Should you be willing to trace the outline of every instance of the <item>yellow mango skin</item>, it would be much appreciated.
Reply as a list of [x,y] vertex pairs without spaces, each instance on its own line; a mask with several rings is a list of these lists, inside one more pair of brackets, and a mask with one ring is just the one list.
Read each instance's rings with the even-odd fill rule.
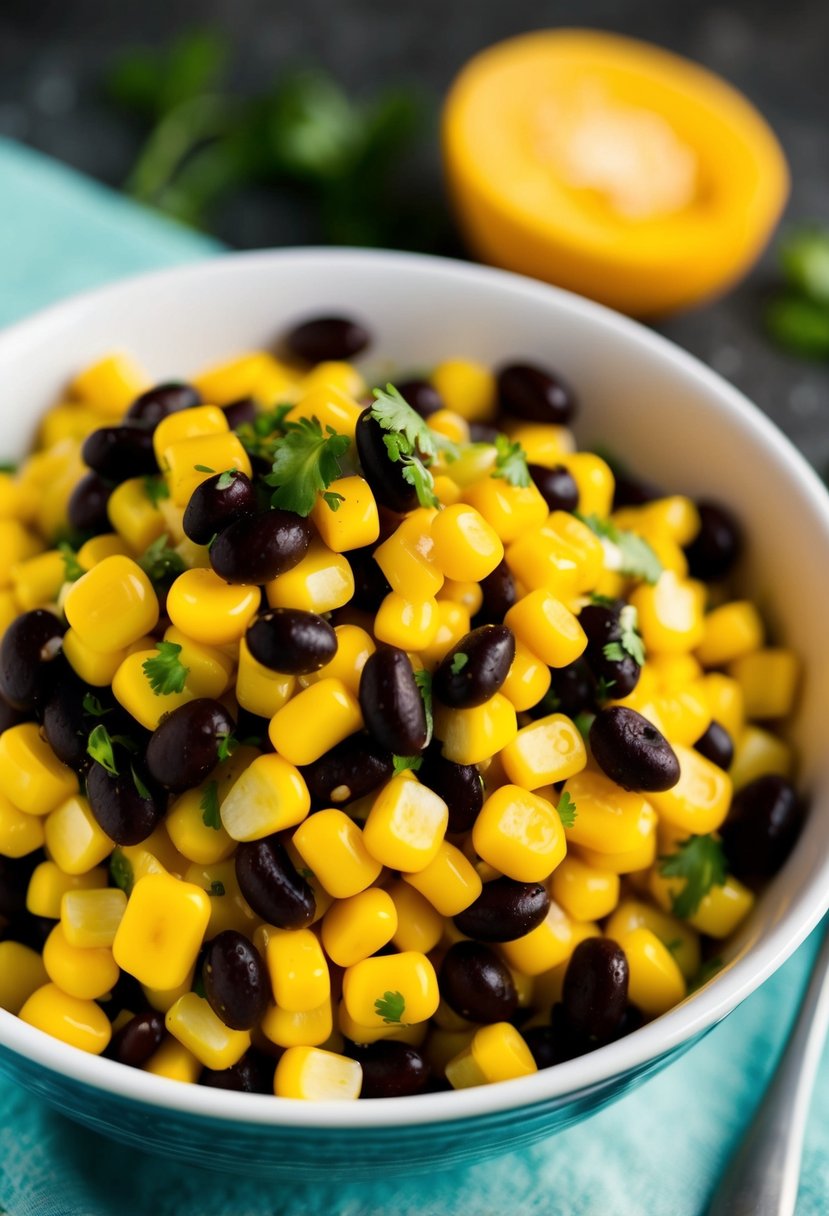
[[[620,36],[577,29],[535,32],[502,42],[473,57],[455,80],[443,110],[442,138],[445,169],[457,216],[471,249],[482,260],[563,286],[635,316],[663,315],[719,293],[742,276],[762,251],[786,201],[790,181],[784,155],[770,127],[742,95],[704,68],[658,48]],[[687,202],[645,218],[624,218],[603,193],[567,184],[551,153],[557,125],[550,116],[565,112],[589,89],[617,125],[627,115],[658,114],[680,147],[693,156],[697,173]]]

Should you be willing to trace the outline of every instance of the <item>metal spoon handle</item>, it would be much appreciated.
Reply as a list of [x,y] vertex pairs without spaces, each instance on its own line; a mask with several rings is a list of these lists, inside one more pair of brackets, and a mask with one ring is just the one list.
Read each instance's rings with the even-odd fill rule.
[[829,1023],[829,933],[827,929],[791,1035],[761,1104],[741,1144],[727,1167],[709,1209],[709,1216],[791,1216],[795,1211],[805,1128],[813,1088]]

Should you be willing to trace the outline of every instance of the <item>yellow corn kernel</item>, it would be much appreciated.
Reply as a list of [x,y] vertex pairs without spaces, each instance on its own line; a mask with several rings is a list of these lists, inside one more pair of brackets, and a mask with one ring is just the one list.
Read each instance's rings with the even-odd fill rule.
[[226,435],[229,431],[227,417],[221,409],[214,405],[204,405],[169,414],[159,422],[153,433],[154,452],[160,468],[164,469],[164,454],[172,445],[186,440],[213,435]]
[[0,793],[4,794],[18,810],[31,815],[45,815],[78,791],[77,778],[71,770],[57,760],[49,745],[41,736],[39,727],[34,723],[22,723],[6,730],[0,736]]
[[185,507],[177,504],[169,497],[159,499],[157,506],[164,520],[164,529],[167,541],[170,545],[176,547],[188,567],[196,565],[205,565],[209,563],[209,554],[206,561],[201,559],[201,555],[207,555],[206,546],[200,546],[189,540],[183,530],[183,519]]
[[435,562],[435,547],[431,532],[432,523],[439,513],[433,509],[419,508],[409,514],[387,540],[377,547],[373,555],[393,590],[414,599],[428,599],[438,594],[444,584],[444,575]]
[[202,1070],[202,1066],[199,1060],[176,1039],[171,1036],[165,1039],[142,1069],[154,1075],[183,1083],[195,1084]]
[[287,1048],[277,1064],[274,1081],[274,1093],[279,1097],[316,1101],[338,1101],[357,1100],[362,1084],[362,1068],[358,1062],[347,1057],[312,1046],[292,1046]]
[[575,444],[572,432],[566,427],[543,423],[535,423],[515,420],[504,422],[504,429],[511,439],[520,444],[529,463],[535,463],[548,467],[553,467],[561,463],[564,456],[574,452]]
[[445,437],[454,443],[460,445],[469,443],[470,435],[469,423],[460,414],[448,409],[438,409],[427,418],[426,422],[429,429]]
[[629,899],[620,904],[607,923],[605,933],[608,938],[617,941],[636,928],[645,927],[659,938],[675,959],[686,981],[690,981],[698,972],[700,965],[700,947],[698,934],[684,922],[657,907],[640,901]]
[[120,555],[129,557],[131,553],[127,545],[121,536],[113,532],[93,537],[82,545],[77,552],[77,559],[79,564],[85,570],[89,570],[107,557]]
[[589,866],[577,857],[568,855],[552,874],[550,891],[553,897],[569,916],[578,921],[595,921],[609,915],[619,902],[619,876],[609,871]]
[[[481,482],[487,483],[495,467],[497,456],[496,446],[491,443],[474,443],[463,447],[454,460],[446,462],[446,474],[461,492]],[[500,485],[506,488],[510,488],[508,483],[499,478],[495,482],[496,487]],[[546,516],[546,509],[542,518]]]
[[421,785],[413,774],[406,772],[391,779],[374,801],[364,827],[363,842],[368,851],[377,861],[394,869],[411,873],[424,869],[435,857],[444,838],[448,822],[448,809],[445,802],[427,786]]
[[354,695],[358,695],[361,676],[364,665],[376,648],[370,634],[360,626],[355,624],[343,624],[335,627],[337,649],[333,658],[317,672],[301,677],[299,682],[307,685],[331,678],[341,680]]
[[154,628],[158,620],[158,601],[151,582],[139,565],[127,557],[115,555],[100,562],[73,584],[64,602],[64,611],[70,625],[89,649],[104,653],[126,648]]
[[536,882],[547,878],[566,855],[566,842],[560,819],[550,802],[516,785],[507,784],[499,788],[486,799],[473,827],[472,841],[478,855],[508,877],[524,882]]
[[228,584],[211,570],[198,568],[184,571],[172,584],[167,597],[167,611],[174,626],[197,642],[213,646],[225,646],[242,638],[261,605],[261,593],[259,587]]
[[343,978],[343,1000],[348,1015],[358,1024],[369,1028],[398,1023],[412,1024],[425,1021],[431,1017],[438,1007],[439,997],[437,978],[432,963],[422,954],[410,951],[392,955],[367,958],[346,969]]
[[638,532],[647,539],[665,537],[681,547],[687,546],[697,535],[700,525],[699,513],[694,502],[682,494],[656,499],[637,507],[623,508],[613,514],[613,521],[617,527]]
[[344,899],[355,895],[371,885],[378,877],[382,867],[369,853],[358,825],[343,811],[334,808],[320,811],[307,818],[293,835],[293,842],[305,863],[311,869],[327,891],[336,899]]
[[678,694],[691,686],[697,688],[704,675],[702,668],[693,655],[686,653],[657,655],[648,658],[648,668],[657,681],[658,694]]
[[165,715],[194,699],[194,694],[186,684],[180,692],[158,694],[154,691],[143,665],[159,656],[156,650],[141,650],[128,655],[118,667],[112,679],[112,692],[122,707],[148,730],[155,730]]
[[510,1023],[502,1022],[483,1026],[475,1032],[469,1044],[445,1065],[445,1075],[454,1089],[460,1089],[527,1076],[536,1072],[537,1068],[532,1055],[520,1033]]
[[[313,383],[309,378],[305,383],[300,399],[291,411],[289,417],[292,422],[304,418],[316,418],[324,430],[329,426],[339,433],[353,438],[362,408],[346,384],[340,385],[336,384],[336,378],[327,383]],[[328,368],[348,368],[346,375],[359,375],[353,369],[343,364],[326,364]]]
[[566,829],[566,841],[602,853],[622,853],[635,849],[655,834],[656,812],[641,794],[624,790],[601,773],[586,770],[567,780],[564,790],[576,805],[576,815],[573,824]]
[[594,453],[584,451],[562,455],[561,463],[568,469],[576,483],[579,492],[578,507],[581,515],[594,516],[604,519],[610,515],[615,487],[615,479],[612,471],[606,461]]
[[336,479],[330,483],[326,494],[339,494],[342,499],[334,511],[323,497],[319,495],[311,514],[311,518],[323,540],[332,551],[341,553],[373,544],[378,539],[380,530],[378,508],[369,484],[364,478],[355,475]]
[[494,417],[496,409],[496,392],[495,379],[491,370],[483,364],[465,359],[449,359],[441,362],[433,369],[430,379],[443,401],[446,408],[458,414],[467,421],[486,421]]
[[587,644],[587,638],[576,616],[548,591],[539,588],[521,598],[506,614],[504,623],[512,630],[517,639],[549,666],[557,668],[567,666],[582,654]]
[[81,948],[71,943],[67,937],[62,923],[58,923],[49,934],[43,949],[43,963],[50,980],[68,995],[83,1000],[95,1000],[109,992],[119,979],[119,969],[109,947]]
[[483,885],[480,877],[471,863],[457,847],[444,840],[441,844],[435,857],[425,868],[413,874],[403,874],[402,878],[424,896],[443,916],[453,917],[468,907],[480,895]]
[[222,407],[246,397],[254,397],[266,406],[277,399],[292,400],[291,396],[285,395],[295,388],[295,378],[290,370],[265,351],[255,351],[244,353],[203,370],[193,379],[193,383],[205,401],[213,402]]
[[25,528],[21,523],[14,519],[8,520],[0,519],[0,588],[12,587],[12,571],[21,563],[41,552],[44,547],[43,543]]
[[277,931],[269,936],[266,951],[266,960],[274,998],[278,1007],[288,1012],[307,1012],[317,1008],[330,997],[331,989],[328,966],[318,938],[311,929]]
[[518,731],[515,739],[502,750],[501,759],[507,778],[514,784],[535,791],[545,785],[561,782],[581,771],[586,766],[587,756],[583,738],[571,719],[562,714],[553,714],[536,720]]
[[129,356],[119,353],[113,353],[88,366],[74,378],[70,386],[71,397],[79,399],[91,412],[111,420],[119,420],[132,403],[149,385],[145,374]]
[[41,847],[45,839],[43,819],[19,810],[4,795],[0,793],[0,857],[13,858],[20,858]]
[[458,1030],[446,1030],[439,1028],[430,1031],[423,1053],[429,1066],[436,1075],[444,1077],[447,1064],[470,1044],[476,1029]]
[[765,630],[757,608],[749,601],[732,601],[714,609],[704,617],[702,635],[696,646],[696,656],[703,667],[719,667],[760,648],[763,644]]
[[397,915],[397,927],[391,940],[400,952],[414,951],[425,954],[433,950],[440,940],[443,932],[444,922],[442,917],[429,901],[408,884],[401,880],[391,884],[388,893],[394,904]]
[[97,1055],[102,1053],[108,1045],[111,1037],[111,1027],[105,1013],[94,1001],[76,998],[64,992],[53,983],[48,983],[37,989],[26,1001],[18,1013],[21,1020],[50,1035],[81,1050]]
[[24,480],[28,468],[34,458],[30,457],[26,467],[19,476],[8,473],[0,473],[0,520],[17,520],[23,523],[30,522],[35,516],[38,504],[38,492],[35,484],[30,480]]
[[520,938],[501,944],[499,948],[510,967],[529,976],[537,976],[568,959],[583,935],[574,932],[574,924],[562,907],[552,901],[544,921],[529,933]]
[[69,890],[63,895],[60,914],[61,924],[66,940],[70,946],[87,949],[111,946],[126,907],[127,898],[123,891],[118,889],[103,888],[88,890]]
[[109,653],[104,653],[91,649],[80,637],[76,631],[70,628],[64,633],[62,650],[65,657],[75,672],[85,683],[98,687],[110,685],[118,668],[127,656],[127,648],[121,648]]
[[259,920],[242,895],[235,872],[235,861],[231,858],[220,862],[205,864],[194,863],[184,872],[184,879],[202,890],[209,898],[209,923],[204,937],[209,940],[226,929],[234,929],[251,938]]
[[49,979],[41,957],[37,952],[24,945],[12,940],[2,940],[0,944],[0,1008],[16,1015],[34,992],[39,988],[47,984]]
[[505,696],[497,693],[481,705],[464,709],[451,709],[440,704],[435,711],[435,735],[443,742],[442,755],[456,763],[467,764],[481,763],[502,750],[514,739],[517,733],[517,722],[513,705]]
[[147,497],[144,477],[125,480],[112,492],[107,504],[107,513],[112,527],[134,553],[139,554],[167,531],[166,519],[157,505]]
[[235,1065],[250,1046],[250,1035],[247,1031],[233,1030],[220,1019],[206,1000],[193,992],[182,995],[166,1012],[165,1023],[167,1031],[195,1056],[200,1063],[213,1070],[223,1070]]
[[13,590],[21,610],[28,611],[55,601],[65,580],[66,565],[62,554],[53,549],[30,558],[13,566],[10,573]]
[[322,922],[322,943],[328,956],[339,966],[350,967],[375,953],[392,939],[398,928],[398,917],[395,904],[390,894],[381,888],[371,887],[345,899],[336,901],[326,914]]
[[664,820],[691,833],[701,835],[715,831],[724,821],[730,805],[732,790],[731,780],[725,772],[695,750],[675,745],[674,749],[680,764],[680,780],[670,790],[650,793],[649,797],[653,806]]
[[702,678],[700,691],[706,700],[713,719],[725,728],[735,742],[742,732],[745,725],[745,714],[743,693],[739,684],[730,677],[717,672],[710,672]]
[[240,707],[262,717],[272,717],[292,696],[296,687],[296,677],[275,672],[261,664],[251,655],[245,639],[243,637],[240,642],[238,669],[236,679],[235,694]]
[[601,576],[604,564],[604,552],[601,542],[585,524],[567,512],[554,511],[539,528],[526,532],[508,547],[507,562],[514,575],[529,590],[545,589],[555,595],[566,599],[594,587]]
[[215,779],[200,786],[186,791],[171,804],[165,819],[165,827],[175,847],[187,860],[204,865],[210,865],[225,859],[233,853],[236,843],[220,824],[217,829],[212,822],[212,811],[220,805],[217,783]]
[[160,455],[159,464],[166,477],[172,503],[176,506],[185,507],[196,488],[215,473],[234,468],[249,477],[251,473],[250,461],[246,451],[235,434],[226,430],[222,433],[198,435],[177,440],[164,448]]
[[192,990],[195,972],[195,968],[191,968],[183,982],[171,989],[154,989],[142,985],[142,990],[147,1003],[150,1007],[158,1012],[165,1013],[171,1008],[179,998]]
[[444,575],[458,581],[479,582],[493,571],[504,558],[504,549],[498,535],[474,507],[461,503],[438,512],[432,522],[431,535],[434,543],[433,560]]
[[232,681],[234,662],[220,647],[207,645],[195,641],[175,626],[171,626],[165,631],[164,641],[180,646],[179,660],[188,670],[187,685],[196,697],[219,698],[226,692]]
[[483,601],[483,590],[478,582],[467,582],[445,579],[439,595],[439,601],[449,601],[462,605],[472,618],[481,608]]
[[364,1026],[357,1022],[349,1015],[344,1002],[341,1000],[337,1012],[338,1031],[345,1037],[356,1043],[367,1044],[383,1039],[388,1039],[419,1047],[425,1040],[430,1023],[424,1022],[401,1025],[394,1022],[376,1024],[370,1027]]
[[630,602],[637,610],[640,631],[649,654],[686,652],[700,645],[705,629],[703,613],[706,593],[704,585],[693,580],[683,580],[671,571],[663,571],[655,585],[642,583],[631,593]]
[[53,861],[44,861],[37,866],[31,876],[27,890],[26,906],[28,911],[33,915],[55,919],[60,917],[62,899],[69,890],[90,890],[107,887],[107,872],[101,868],[95,868],[84,874],[72,875],[63,873]]
[[746,716],[753,719],[769,719],[785,717],[791,713],[794,705],[800,670],[799,658],[793,651],[781,648],[768,648],[745,655],[731,662],[728,672],[737,682],[743,693]]
[[292,764],[305,765],[312,763],[363,725],[359,702],[342,681],[330,678],[309,686],[296,695],[273,716],[269,729],[269,736],[276,750]]
[[625,952],[629,968],[628,999],[648,1016],[658,1016],[680,1002],[686,996],[686,983],[678,964],[669,950],[649,928],[639,927],[623,935],[619,944]]
[[446,507],[453,505],[460,501],[462,492],[460,488],[455,481],[445,474],[437,474],[434,478],[433,491],[441,506]]
[[707,698],[702,687],[702,681],[698,680],[681,690],[663,694],[655,698],[650,707],[641,709],[644,716],[649,717],[648,708],[653,708],[655,718],[659,721],[662,732],[673,745],[689,746],[694,744],[709,727],[712,719]]
[[788,743],[760,727],[748,725],[735,740],[735,753],[729,773],[734,790],[738,790],[760,776],[771,773],[789,777],[795,764],[792,749]]
[[287,1011],[276,1005],[269,1006],[261,1022],[261,1029],[266,1038],[280,1047],[291,1048],[301,1046],[315,1047],[326,1043],[331,1038],[333,1030],[333,1017],[332,1002],[329,995],[316,1009],[297,1011]]
[[453,646],[457,644],[470,630],[470,619],[468,611],[462,604],[438,598],[437,603],[439,622],[437,631],[432,642],[420,650],[420,658],[426,668],[433,669]]
[[[687,918],[687,923],[699,932],[720,939],[728,937],[750,912],[754,902],[754,894],[732,875],[727,875],[725,884],[712,886],[702,899],[696,911]],[[665,877],[658,869],[653,869],[649,877],[649,891],[660,907],[667,911],[672,907],[674,898],[684,889],[685,879]]]
[[548,691],[551,683],[551,674],[547,665],[540,659],[521,641],[517,641],[514,658],[500,692],[510,701],[517,712],[523,712],[538,704]]
[[306,554],[297,565],[266,584],[265,591],[270,606],[296,608],[320,614],[330,612],[348,603],[354,592],[354,580],[352,571],[347,559],[343,555],[334,553],[320,540],[313,540]]
[[[527,532],[539,528],[546,522],[548,515],[546,502],[534,484],[524,487],[512,485],[501,478],[486,476],[464,488],[463,500],[477,511],[499,538],[504,545],[511,544]],[[455,477],[455,462],[449,466],[449,474]],[[495,448],[484,449],[492,454],[493,462]]]
[[610,852],[603,852],[585,847],[577,847],[579,857],[588,865],[620,875],[627,874],[634,874],[651,866],[656,858],[658,841],[655,821],[649,831],[642,835],[637,845],[633,849]]
[[298,824],[305,818],[310,808],[310,796],[304,780],[295,767],[280,755],[267,754],[257,757],[241,774],[222,800],[220,809],[223,827],[231,838],[238,841],[256,840]]
[[210,918],[210,898],[199,887],[164,874],[154,874],[142,878],[135,883],[113,944],[113,955],[120,966],[148,987],[170,989],[183,982],[194,963]]
[[410,651],[418,651],[426,648],[435,640],[440,624],[440,617],[436,600],[432,598],[417,600],[409,599],[395,592],[391,592],[383,600],[375,616],[374,630],[377,640]]

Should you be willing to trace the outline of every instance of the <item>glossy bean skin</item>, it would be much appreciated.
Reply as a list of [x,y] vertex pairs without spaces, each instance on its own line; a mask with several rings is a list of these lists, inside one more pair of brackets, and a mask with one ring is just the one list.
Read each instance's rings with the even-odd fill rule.
[[152,429],[165,417],[181,410],[196,407],[202,403],[201,396],[194,386],[181,382],[169,382],[157,385],[140,395],[131,405],[125,415],[125,421]]
[[560,510],[572,512],[578,508],[579,492],[577,484],[571,473],[562,465],[557,465],[551,468],[535,464],[529,464],[528,469],[532,480],[544,499],[550,511]]
[[165,716],[150,738],[146,751],[146,766],[153,780],[167,789],[176,792],[193,788],[205,780],[218,762],[218,750],[221,739],[226,738],[234,731],[235,723],[222,703],[210,698],[197,698],[175,709]]
[[355,430],[356,446],[363,473],[378,503],[396,512],[407,512],[418,505],[416,489],[403,478],[404,464],[392,461],[384,441],[385,432],[367,408],[359,417]]
[[[117,845],[137,845],[149,836],[160,821],[166,809],[166,798],[153,789],[150,777],[128,752],[116,747],[115,754],[119,775],[110,774],[99,762],[92,762],[87,774],[87,794],[93,815],[101,828]],[[132,775],[133,763],[143,785],[150,790],[150,797],[144,797],[139,793]]]
[[608,659],[604,653],[604,648],[607,644],[621,641],[622,633],[619,618],[622,605],[618,600],[612,607],[601,604],[590,604],[584,607],[579,614],[579,622],[589,638],[584,657],[596,681],[602,681],[614,698],[621,698],[628,695],[638,685],[641,669],[633,657],[626,653],[622,659]]
[[475,1022],[488,1023],[508,1020],[517,1010],[517,995],[514,982],[508,967],[492,949],[477,941],[462,941],[452,945],[446,953],[439,971],[439,987],[443,999],[459,1015]]
[[742,552],[743,545],[742,528],[732,512],[720,504],[708,501],[701,501],[697,503],[700,519],[700,529],[696,537],[685,549],[691,576],[707,582],[720,580],[730,573]]
[[268,1003],[270,986],[267,969],[259,952],[249,939],[236,930],[229,929],[221,932],[207,944],[202,969],[202,978],[207,999],[216,1014],[226,1025],[235,1030],[250,1030],[263,1018]]
[[235,430],[241,426],[253,422],[258,413],[256,403],[253,397],[245,397],[221,407],[231,430]]
[[367,734],[358,733],[348,737],[310,765],[300,769],[315,805],[324,807],[341,804],[362,797],[382,785],[393,775],[392,755]]
[[355,590],[349,605],[362,611],[375,613],[386,595],[391,591],[391,587],[377,562],[374,560],[372,547],[349,551],[347,556],[354,578]]
[[610,778],[625,789],[644,791],[665,791],[677,784],[680,774],[679,762],[675,753],[662,733],[640,713],[626,706],[613,706],[599,710],[590,728],[589,740],[594,759]]
[[459,764],[442,757],[439,744],[435,743],[427,751],[417,775],[421,783],[426,785],[446,803],[449,809],[448,833],[460,833],[471,829],[483,804],[484,794],[483,780],[477,766]]
[[210,548],[210,563],[214,571],[228,583],[263,584],[297,565],[308,550],[311,537],[311,527],[306,519],[290,511],[271,509],[243,516],[224,528]]
[[87,746],[88,736],[97,721],[86,713],[83,703],[84,695],[88,691],[83,683],[67,671],[55,684],[51,695],[45,703],[42,714],[42,724],[45,737],[59,760],[75,770],[85,769],[88,765]]
[[364,350],[369,344],[370,336],[367,330],[359,323],[348,317],[335,316],[311,318],[295,326],[284,338],[285,346],[292,355],[313,364],[325,361],[349,360]]
[[723,847],[731,870],[738,878],[752,882],[770,878],[778,872],[793,850],[805,817],[805,806],[793,785],[783,777],[769,773],[756,779],[735,793],[727,819],[720,829]]
[[514,604],[517,598],[514,579],[505,560],[502,560],[496,568],[479,583],[482,593],[482,604],[473,621],[476,628],[486,624],[500,624],[508,611]]
[[199,1084],[209,1087],[239,1092],[273,1094],[273,1082],[274,1064],[263,1053],[251,1048],[236,1064],[226,1070],[217,1070],[204,1069],[199,1078]]
[[606,938],[594,937],[582,941],[576,948],[567,966],[562,993],[562,1002],[567,1019],[572,1028],[587,1038],[600,1043],[609,1041],[618,1031],[626,1012],[629,977],[628,962],[623,950],[618,944]]
[[416,682],[411,663],[405,652],[393,646],[382,645],[370,655],[362,671],[359,689],[359,700],[366,728],[381,747],[395,754],[406,756],[417,754],[426,746],[428,735],[424,702]]
[[297,871],[276,835],[259,840],[240,844],[235,855],[235,872],[243,895],[253,910],[266,921],[278,928],[289,929],[304,928],[312,922],[316,908],[314,894],[308,883]]
[[734,745],[730,733],[717,720],[713,720],[702,736],[694,744],[695,749],[706,758],[719,767],[726,771],[731,767],[734,754]]
[[236,472],[229,484],[220,489],[218,484],[226,474],[219,473],[212,476],[198,486],[192,494],[184,512],[182,527],[186,536],[196,544],[207,544],[224,528],[245,515],[254,513],[257,508],[257,500],[253,485],[245,473]]
[[346,1043],[345,1054],[361,1063],[363,1077],[360,1098],[380,1098],[403,1097],[423,1092],[429,1079],[429,1069],[422,1055],[414,1048],[404,1043],[390,1040],[379,1040],[370,1044]]
[[428,380],[420,379],[411,379],[395,384],[398,390],[408,404],[424,419],[444,408],[444,402],[437,390]]
[[576,408],[576,400],[572,389],[557,374],[530,364],[515,363],[501,368],[497,374],[497,391],[501,409],[511,416],[534,422],[565,425],[571,420]]
[[67,505],[67,518],[72,529],[81,534],[99,534],[109,531],[111,527],[107,511],[108,502],[114,487],[95,472],[90,471],[82,477],[73,490]]
[[164,1014],[153,1010],[137,1014],[114,1034],[105,1054],[109,1057],[129,1067],[138,1068],[143,1066],[160,1046],[164,1036],[165,1027]]
[[154,451],[152,434],[142,427],[126,425],[117,425],[100,428],[93,432],[84,440],[81,457],[90,468],[108,481],[119,483],[129,478],[152,474],[159,471]]
[[60,651],[61,640],[68,626],[52,613],[44,609],[36,609],[18,616],[7,628],[0,644],[0,691],[8,703],[18,710],[32,710],[47,687],[51,676],[50,669]]
[[463,933],[478,940],[488,942],[506,942],[522,937],[542,923],[549,909],[551,899],[543,883],[525,883],[504,877],[484,884],[481,894],[470,906],[454,918],[455,925]]
[[321,616],[313,612],[288,608],[275,608],[259,616],[247,630],[246,641],[251,654],[257,661],[272,670],[287,674],[308,674],[318,671],[335,657],[337,649],[337,636],[331,625]]
[[507,676],[515,655],[515,641],[511,630],[503,625],[492,624],[479,627],[466,635],[444,656],[434,673],[433,693],[445,704],[454,708],[468,708],[481,705],[499,691]]

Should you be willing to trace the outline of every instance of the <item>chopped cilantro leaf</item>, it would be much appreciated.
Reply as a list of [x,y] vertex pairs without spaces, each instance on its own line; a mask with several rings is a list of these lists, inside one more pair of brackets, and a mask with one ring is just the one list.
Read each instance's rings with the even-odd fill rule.
[[114,756],[113,742],[104,724],[98,724],[89,734],[87,746],[87,754],[113,776],[118,776],[118,771]]
[[395,776],[407,770],[410,770],[415,772],[419,770],[422,764],[422,756],[407,756],[393,755],[393,769]]
[[397,389],[391,384],[387,384],[385,389],[374,388],[374,403],[370,408],[371,416],[386,433],[383,438],[391,461],[403,464],[402,476],[415,489],[419,504],[425,507],[433,507],[439,505],[434,490],[434,479],[428,465],[437,456],[438,446],[435,434],[431,431],[424,420],[405,400]]
[[10,475],[17,473],[18,467],[16,463],[9,461],[0,461],[0,473]]
[[402,993],[387,991],[375,1001],[375,1011],[385,1024],[400,1024],[405,1010],[405,999]]
[[199,803],[202,814],[202,819],[205,826],[219,831],[221,827],[220,809],[218,797],[218,786],[216,780],[212,780],[207,783]]
[[468,655],[463,652],[456,652],[453,657],[450,666],[451,673],[455,675],[459,674],[467,665],[469,661]]
[[197,464],[193,466],[195,471],[197,471],[209,474],[215,474],[216,470],[211,467],[205,465]]
[[243,423],[234,432],[250,455],[272,459],[276,445],[282,436],[286,417],[294,407],[293,403],[282,403],[271,410],[257,415],[251,423]]
[[238,747],[238,741],[232,733],[222,733],[217,736],[217,757],[219,761],[224,761],[230,758]]
[[596,715],[585,711],[577,715],[573,718],[573,722],[585,740],[588,740],[590,729]]
[[112,880],[115,885],[129,895],[133,887],[134,877],[132,865],[120,848],[116,848],[111,855],[109,869]]
[[608,680],[602,675],[597,681],[595,693],[595,698],[597,702],[603,702],[609,699],[612,689],[615,685],[616,681],[612,680]]
[[219,880],[212,880],[208,895],[217,897],[224,896],[226,892],[224,884]]
[[151,543],[138,560],[138,564],[153,583],[159,583],[170,580],[183,573],[186,568],[184,562],[179,553],[168,545],[168,536],[164,534]]
[[345,500],[344,496],[336,492],[326,491],[321,496],[327,505],[332,511],[336,512]]
[[216,484],[216,489],[222,491],[228,488],[239,475],[238,470],[234,468],[222,472]]
[[143,489],[146,498],[155,506],[162,500],[170,497],[170,493],[168,485],[165,478],[160,475],[146,475],[143,479]]
[[155,643],[158,655],[144,661],[142,668],[154,694],[164,696],[182,692],[190,669],[181,662],[179,656],[182,648],[180,644],[163,641]]
[[331,482],[341,476],[340,459],[348,449],[351,441],[348,436],[339,434],[330,426],[323,429],[318,419],[314,417],[283,424],[285,434],[276,444],[273,457],[272,471],[265,479],[267,484],[276,488],[271,500],[272,507],[293,511],[302,516],[308,516],[316,503],[318,493],[326,491]]
[[650,584],[656,583],[663,569],[660,560],[647,541],[635,533],[617,528],[610,520],[601,520],[595,515],[583,515],[576,513],[578,518],[590,528],[605,544],[607,568],[633,578],[639,578]]
[[609,607],[615,607],[617,601],[614,598],[599,594],[593,593],[590,596],[590,600],[592,604]]
[[531,484],[531,480],[527,465],[527,457],[519,442],[513,442],[505,434],[498,434],[495,439],[496,455],[496,464],[491,476],[506,480],[509,484],[520,487],[527,487]]
[[432,674],[424,668],[419,670],[414,673],[416,683],[423,699],[426,720],[427,732],[426,747],[431,742],[433,731],[433,709],[432,686]]
[[152,799],[152,794],[136,770],[135,766],[131,764],[131,773],[135,788],[140,798],[145,799]]
[[77,560],[77,554],[71,546],[67,542],[62,542],[57,545],[57,549],[63,559],[64,565],[64,579],[68,582],[74,582],[81,578],[86,572]]
[[621,661],[629,654],[641,668],[645,661],[645,651],[643,642],[638,629],[638,616],[637,609],[632,605],[628,604],[622,608],[619,620],[621,631],[621,641],[606,643],[603,648],[603,654],[606,659],[613,661]]
[[557,811],[563,827],[567,828],[572,827],[575,821],[577,813],[577,807],[569,792],[565,791],[562,794],[557,807]]
[[101,717],[113,711],[112,708],[104,708],[99,698],[90,692],[88,692],[83,696],[82,705],[84,711],[92,716]]
[[711,835],[693,835],[679,844],[676,852],[660,857],[660,871],[663,877],[685,879],[684,885],[680,890],[671,894],[672,912],[681,919],[693,916],[698,909],[703,899],[713,887],[724,885],[727,875],[726,859],[721,843]]

